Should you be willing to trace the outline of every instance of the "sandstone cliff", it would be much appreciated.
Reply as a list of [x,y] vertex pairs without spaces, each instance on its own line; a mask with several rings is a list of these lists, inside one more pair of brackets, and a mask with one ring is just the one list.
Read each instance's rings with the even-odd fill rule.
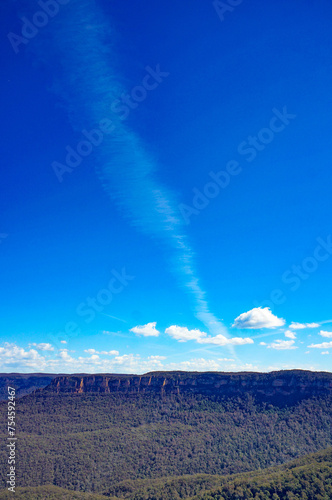
[[250,393],[257,398],[267,400],[278,398],[286,399],[301,399],[314,396],[324,396],[332,394],[332,373],[322,372],[313,372],[297,370],[266,373],[234,373],[212,372],[199,373],[187,372],[153,372],[142,375],[116,375],[112,374],[90,375],[72,375],[55,377],[47,389],[52,392],[59,393],[74,393],[78,394],[93,393],[157,394],[161,395],[174,394],[178,395],[191,394],[199,394],[209,396],[232,397]]

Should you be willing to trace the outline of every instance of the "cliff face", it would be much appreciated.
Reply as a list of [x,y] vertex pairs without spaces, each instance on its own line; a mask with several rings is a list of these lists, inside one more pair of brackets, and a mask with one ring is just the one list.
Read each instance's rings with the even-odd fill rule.
[[74,393],[78,394],[93,393],[157,394],[161,395],[174,394],[178,395],[191,394],[199,394],[209,396],[239,396],[245,394],[251,394],[260,399],[269,400],[277,398],[288,399],[302,399],[307,397],[332,395],[332,373],[320,372],[321,373],[294,370],[268,373],[219,373],[215,372],[197,373],[175,372],[152,372],[141,376],[133,375],[72,375],[56,377],[47,389],[57,393]]

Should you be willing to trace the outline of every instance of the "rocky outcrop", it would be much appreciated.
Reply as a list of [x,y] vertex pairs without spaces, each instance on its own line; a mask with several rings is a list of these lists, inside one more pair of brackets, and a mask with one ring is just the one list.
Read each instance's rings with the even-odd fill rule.
[[257,399],[262,399],[267,401],[277,399],[288,400],[301,399],[314,396],[326,396],[332,394],[332,373],[322,372],[313,372],[297,370],[266,373],[234,373],[212,372],[199,373],[185,372],[154,372],[141,375],[116,375],[112,374],[90,375],[72,375],[56,377],[51,383],[46,390],[57,393],[74,393],[78,394],[93,393],[155,394],[163,395],[172,394],[180,395],[189,394],[199,394],[209,396],[227,396],[231,397],[252,394]]

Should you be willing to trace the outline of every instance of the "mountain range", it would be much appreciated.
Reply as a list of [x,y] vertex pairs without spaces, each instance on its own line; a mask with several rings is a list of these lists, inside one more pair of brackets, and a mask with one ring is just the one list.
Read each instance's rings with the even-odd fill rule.
[[[331,491],[332,401],[332,373],[291,370],[267,373],[173,372],[153,372],[142,375],[91,374],[57,375],[31,374],[27,375],[5,374],[0,376],[1,385],[4,389],[8,381],[21,392],[16,403],[17,421],[17,498],[92,498],[106,498],[136,500],[200,499],[305,499],[329,499]],[[6,447],[1,447],[0,459],[1,471],[7,470]],[[1,475],[0,498],[7,498],[5,473]],[[0,405],[1,420],[6,421],[7,403],[3,401]],[[6,437],[4,428],[1,437]]]

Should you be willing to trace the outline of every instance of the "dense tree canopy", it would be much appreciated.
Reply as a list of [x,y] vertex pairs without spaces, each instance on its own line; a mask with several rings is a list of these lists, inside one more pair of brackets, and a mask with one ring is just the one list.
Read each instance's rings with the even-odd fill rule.
[[[254,391],[243,391],[237,395],[187,393],[179,394],[137,393],[57,393],[43,389],[17,400],[16,413],[17,437],[17,488],[51,487],[44,498],[63,498],[55,487],[81,494],[67,498],[85,498],[83,493],[100,495],[117,498],[162,500],[193,497],[206,499],[233,500],[240,498],[259,500],[267,498],[280,499],[327,500],[329,493],[331,470],[328,464],[331,454],[324,455],[324,459],[303,463],[303,467],[294,476],[295,466],[275,472],[266,469],[286,464],[297,458],[332,446],[332,397],[326,392],[315,391],[310,397],[295,398],[280,405],[280,399],[264,401],[261,394],[256,398]],[[0,448],[1,487],[6,488],[7,454],[5,446]],[[6,422],[7,403],[0,403],[0,418]],[[29,490],[28,495],[37,495],[39,491]],[[2,436],[5,443],[6,430],[3,426]],[[234,479],[233,474],[242,474]]]

